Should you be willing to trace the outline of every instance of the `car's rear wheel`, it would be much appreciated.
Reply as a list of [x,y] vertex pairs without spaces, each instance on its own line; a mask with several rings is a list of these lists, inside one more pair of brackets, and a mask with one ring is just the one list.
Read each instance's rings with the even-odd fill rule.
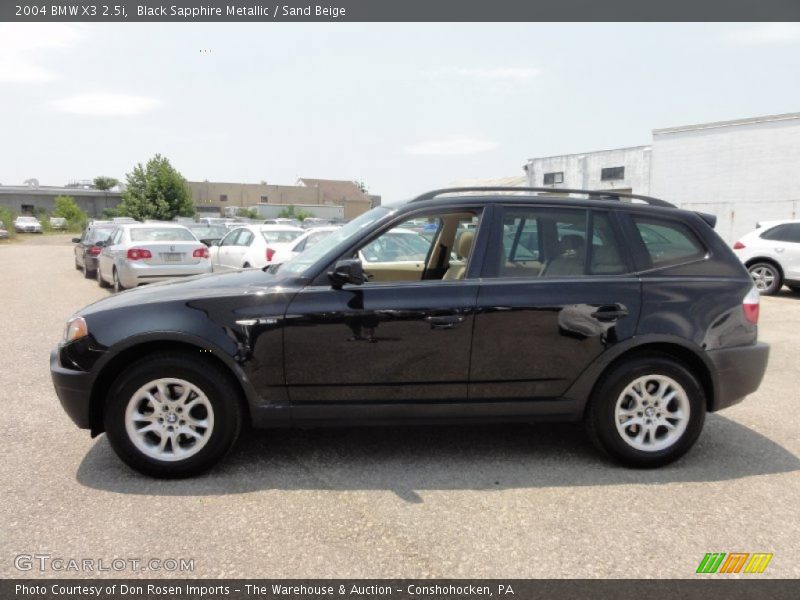
[[759,293],[763,295],[772,295],[777,293],[782,287],[782,277],[779,269],[775,264],[767,262],[759,262],[749,266],[748,270]]
[[112,279],[113,283],[112,285],[114,293],[118,293],[126,289],[121,283],[116,268],[114,268],[112,272]]
[[102,277],[99,265],[98,264],[98,268],[96,270],[95,275],[98,285],[102,288],[107,288],[108,286],[107,282]]
[[628,466],[645,468],[662,466],[676,460],[688,451],[696,441],[704,425],[706,401],[703,389],[694,374],[680,363],[666,356],[650,355],[623,362],[602,378],[590,401],[586,417],[587,430],[596,445],[616,460]]
[[230,450],[238,436],[242,421],[238,391],[222,368],[206,360],[165,353],[153,355],[136,363],[121,375],[112,387],[108,397],[104,417],[105,428],[111,446],[121,459],[132,468],[147,475],[164,478],[176,478],[192,476],[208,470]]

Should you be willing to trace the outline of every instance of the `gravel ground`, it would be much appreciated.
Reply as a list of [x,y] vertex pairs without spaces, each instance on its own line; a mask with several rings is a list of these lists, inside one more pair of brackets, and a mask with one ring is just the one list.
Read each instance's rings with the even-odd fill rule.
[[[672,466],[651,472],[619,469],[598,456],[578,426],[511,426],[257,432],[246,434],[230,457],[208,476],[181,482],[154,481],[137,475],[116,459],[103,435],[94,440],[73,425],[59,405],[49,378],[48,353],[62,334],[65,320],[77,309],[109,293],[74,270],[68,235],[32,236],[0,247],[0,301],[4,342],[0,351],[0,388],[6,422],[0,474],[0,577],[41,576],[37,571],[19,572],[14,565],[16,555],[39,553],[69,559],[194,558],[194,577],[690,577],[706,551],[775,553],[764,577],[800,577],[800,392],[800,297],[787,294],[763,300],[761,337],[772,344],[771,365],[760,391],[741,404],[709,418],[699,443],[689,455]],[[117,576],[161,576],[163,572],[126,570]],[[45,576],[75,576],[81,573],[47,572]]]

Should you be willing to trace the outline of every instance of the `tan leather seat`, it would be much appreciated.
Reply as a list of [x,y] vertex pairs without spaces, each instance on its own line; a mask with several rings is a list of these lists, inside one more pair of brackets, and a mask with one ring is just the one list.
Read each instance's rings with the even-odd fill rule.
[[457,264],[452,264],[445,273],[443,277],[444,280],[456,280],[465,278],[467,268],[467,261],[474,241],[475,233],[471,231],[464,231],[458,239],[456,255],[465,262]]

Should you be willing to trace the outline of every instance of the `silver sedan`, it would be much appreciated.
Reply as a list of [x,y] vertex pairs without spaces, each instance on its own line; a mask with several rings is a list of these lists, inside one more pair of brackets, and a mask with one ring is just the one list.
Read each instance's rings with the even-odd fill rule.
[[98,259],[97,278],[101,288],[111,284],[116,292],[142,284],[166,280],[174,278],[210,273],[211,267],[208,248],[185,226],[166,223],[124,224],[115,228],[105,243]]

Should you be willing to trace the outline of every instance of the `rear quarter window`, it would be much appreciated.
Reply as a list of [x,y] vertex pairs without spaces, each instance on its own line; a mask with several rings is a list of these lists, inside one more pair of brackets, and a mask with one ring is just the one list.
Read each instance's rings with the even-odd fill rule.
[[634,216],[633,221],[648,254],[654,268],[679,264],[701,259],[707,254],[707,250],[689,227],[680,222],[667,220],[659,220],[642,217]]

